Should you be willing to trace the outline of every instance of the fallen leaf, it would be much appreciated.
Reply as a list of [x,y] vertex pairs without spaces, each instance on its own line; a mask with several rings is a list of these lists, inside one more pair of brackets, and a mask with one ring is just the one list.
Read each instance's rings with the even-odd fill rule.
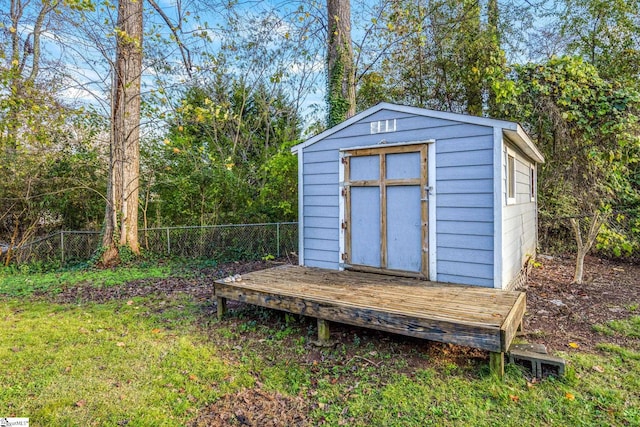
[[71,370],[71,366],[66,366],[68,367],[65,367],[64,371],[66,372],[64,373],[69,373]]
[[528,388],[532,388],[535,387],[535,384],[531,382],[527,381],[527,383],[526,383]]
[[196,375],[192,374],[190,374],[189,377],[190,380],[193,381],[197,381],[198,377]]
[[86,405],[86,401],[83,399],[84,400],[80,400],[75,403],[75,406],[80,407],[84,407]]
[[570,392],[566,392],[565,396],[566,398],[567,399],[572,401],[575,400],[575,396],[571,393]]
[[132,300],[128,300],[126,304],[129,306],[133,305],[134,303],[134,301]]
[[519,400],[519,396],[515,395],[509,395],[510,399],[515,402],[518,402]]
[[123,342],[118,342],[116,345],[119,347],[124,347],[125,345],[125,343]]
[[158,328],[157,328],[153,328],[151,332],[155,334],[157,334],[162,330]]
[[574,342],[570,342],[569,344],[568,342],[568,346],[575,349],[579,348],[579,344],[578,344]]
[[596,366],[593,366],[593,370],[600,373],[604,373],[604,371],[605,371],[603,367],[598,365],[594,365]]

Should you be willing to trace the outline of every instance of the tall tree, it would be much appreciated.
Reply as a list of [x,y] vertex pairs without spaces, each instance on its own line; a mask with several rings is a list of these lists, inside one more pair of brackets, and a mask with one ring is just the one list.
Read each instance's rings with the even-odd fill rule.
[[[378,26],[378,38],[385,41],[385,50],[380,66],[371,68],[377,76],[363,79],[361,98],[366,99],[375,96],[423,107],[481,115],[496,111],[497,93],[505,79],[505,56],[501,49],[500,7],[496,1],[480,2],[473,0],[458,1],[454,0],[398,0],[391,3],[383,14],[383,25]],[[374,87],[373,83],[380,85],[383,90]]]
[[356,110],[355,81],[355,74],[351,33],[351,16],[349,0],[327,0],[328,23],[327,78],[328,126],[331,127],[354,115]]
[[461,50],[460,55],[461,59],[460,66],[462,73],[459,74],[464,88],[465,108],[468,114],[479,116],[483,113],[483,71],[484,66],[483,62],[483,50],[487,48],[481,39],[482,31],[480,19],[480,3],[476,0],[464,0],[462,4],[461,14],[458,19],[460,20],[460,30],[454,47]]
[[639,88],[638,79],[640,75],[640,41],[638,37],[640,30],[640,0],[564,0],[558,16],[560,23],[561,34],[566,38],[568,53],[579,55],[597,68],[600,75],[606,79],[620,81]]
[[143,18],[143,5],[141,0],[120,0],[118,4],[118,15],[116,31],[116,57],[112,91],[110,163],[103,241],[104,250],[101,261],[106,266],[118,261],[118,247],[127,246],[134,254],[139,254],[138,229],[138,208],[140,153],[139,147],[140,131],[140,112],[141,100],[140,93],[142,66]]

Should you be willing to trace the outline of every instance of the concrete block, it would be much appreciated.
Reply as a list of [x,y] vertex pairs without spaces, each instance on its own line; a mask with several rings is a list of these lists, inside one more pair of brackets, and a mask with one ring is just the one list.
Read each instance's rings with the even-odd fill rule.
[[564,376],[566,362],[561,358],[549,355],[516,348],[512,348],[508,353],[510,363],[516,364],[524,367],[530,370],[533,376],[540,378],[551,375],[558,376]]

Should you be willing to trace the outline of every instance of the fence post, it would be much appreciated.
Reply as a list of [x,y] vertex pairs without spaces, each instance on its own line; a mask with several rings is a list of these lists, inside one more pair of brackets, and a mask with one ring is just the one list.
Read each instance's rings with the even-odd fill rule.
[[167,247],[167,254],[170,255],[171,253],[170,235],[170,231],[169,228],[166,228]]
[[64,264],[65,260],[65,256],[64,237],[64,231],[60,231],[60,238],[61,256],[61,264]]
[[277,254],[277,258],[281,257],[280,256],[280,224],[278,221],[276,224],[276,234],[277,248],[276,252]]

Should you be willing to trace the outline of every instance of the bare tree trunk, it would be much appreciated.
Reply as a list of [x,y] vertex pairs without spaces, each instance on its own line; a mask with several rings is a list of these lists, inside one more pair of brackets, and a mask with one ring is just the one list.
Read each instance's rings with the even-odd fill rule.
[[[488,63],[490,64],[500,58],[500,44],[499,13],[499,6],[497,0],[489,0],[487,6],[489,44],[488,46],[489,52],[487,52],[489,59]],[[498,112],[498,108],[495,91],[491,87],[487,87],[486,89],[488,93],[488,108],[490,117],[493,114]],[[500,64],[492,64],[502,66],[501,62]]]
[[118,23],[116,31],[117,42],[112,99],[112,125],[110,178],[108,192],[108,200],[105,218],[105,231],[102,244],[106,249],[102,257],[102,263],[107,266],[117,261],[118,255],[117,246],[127,246],[135,255],[140,253],[138,237],[139,162],[140,88],[142,61],[143,5],[140,0],[121,0],[118,5]]
[[463,83],[465,92],[467,113],[471,115],[481,116],[483,112],[482,84],[481,79],[480,70],[483,66],[481,62],[478,39],[481,34],[480,6],[478,1],[466,0],[463,4],[463,18],[465,22],[463,28],[466,45],[464,48],[464,57],[466,73]]
[[586,236],[586,240],[583,240],[582,232],[579,218],[571,218],[570,220],[571,224],[577,244],[576,263],[574,278],[572,283],[577,284],[583,284],[584,258],[595,242],[597,236],[602,225],[606,220],[606,215],[604,215],[600,212],[596,211],[593,217]]
[[355,88],[355,74],[350,24],[350,0],[327,0],[328,22],[328,34],[327,67],[328,89],[327,93],[328,109],[328,127],[334,126],[355,114],[356,109]]

